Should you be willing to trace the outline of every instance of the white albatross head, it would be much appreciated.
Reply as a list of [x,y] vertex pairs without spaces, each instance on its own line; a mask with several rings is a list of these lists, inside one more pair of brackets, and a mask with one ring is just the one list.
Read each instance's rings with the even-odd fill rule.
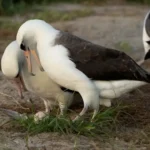
[[20,70],[21,64],[24,58],[23,56],[23,52],[20,49],[16,41],[14,41],[10,43],[6,48],[2,56],[1,61],[1,66],[2,72],[6,77],[11,78],[16,78],[18,75]]
[[41,71],[43,71],[41,64],[36,52],[37,48],[37,47],[39,44],[40,43],[49,43],[54,42],[54,40],[56,36],[59,31],[54,28],[49,24],[42,20],[35,19],[33,20],[29,20],[22,24],[19,29],[17,33],[16,40],[18,44],[20,47],[20,49],[24,51],[24,54],[26,58],[28,65],[28,70],[32,75],[32,68],[30,58],[30,51],[33,56],[34,56]]
[[150,57],[150,10],[146,15],[144,20],[143,29],[143,46],[144,44],[145,55],[144,60],[149,59]]

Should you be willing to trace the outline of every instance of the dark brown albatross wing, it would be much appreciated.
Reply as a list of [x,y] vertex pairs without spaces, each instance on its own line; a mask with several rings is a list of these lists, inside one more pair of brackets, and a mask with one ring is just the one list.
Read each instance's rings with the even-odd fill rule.
[[62,45],[68,49],[70,54],[70,59],[76,64],[76,68],[83,72],[85,74],[90,78],[93,80],[121,80],[125,79],[130,80],[136,80],[150,82],[150,75],[143,69],[138,65],[137,65],[135,61],[123,52],[122,52],[115,50],[106,48],[92,43],[65,32],[60,32],[59,36],[56,38],[55,45],[59,44]]

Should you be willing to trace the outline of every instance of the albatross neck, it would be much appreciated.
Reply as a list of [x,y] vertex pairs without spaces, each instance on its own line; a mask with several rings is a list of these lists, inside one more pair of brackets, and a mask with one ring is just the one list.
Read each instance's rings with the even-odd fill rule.
[[35,30],[35,37],[38,45],[39,42],[41,46],[42,43],[43,45],[47,43],[51,43],[55,42],[55,40],[60,31],[55,29],[56,28],[54,28],[50,26],[50,28],[40,28],[39,30]]

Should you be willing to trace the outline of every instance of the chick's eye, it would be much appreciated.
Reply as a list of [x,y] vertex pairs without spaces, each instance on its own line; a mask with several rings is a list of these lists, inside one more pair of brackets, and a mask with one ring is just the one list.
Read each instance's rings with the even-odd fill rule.
[[150,58],[150,49],[146,54],[144,58],[144,60],[146,60]]
[[23,44],[21,44],[20,46],[20,50],[21,49],[25,51],[26,49],[25,45]]

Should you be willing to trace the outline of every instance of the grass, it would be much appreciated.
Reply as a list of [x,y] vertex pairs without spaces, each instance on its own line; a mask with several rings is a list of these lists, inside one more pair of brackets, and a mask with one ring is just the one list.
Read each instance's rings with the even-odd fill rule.
[[122,42],[119,42],[115,44],[115,48],[125,52],[129,52],[133,51],[133,49],[131,45],[129,43],[121,41]]
[[15,38],[17,31],[21,24],[21,23],[14,22],[8,21],[0,21],[0,33],[1,39],[3,39],[11,37],[12,39],[12,37]]
[[21,24],[21,23],[14,22],[8,21],[0,21],[0,29],[4,29],[5,31],[5,29],[9,30],[13,30],[13,31],[18,29]]
[[93,122],[87,121],[86,119],[82,120],[79,120],[75,122],[72,122],[70,118],[69,120],[69,117],[57,117],[53,115],[51,115],[42,120],[37,123],[35,123],[33,117],[31,116],[27,118],[29,119],[20,119],[16,121],[15,120],[15,124],[19,124],[20,127],[24,129],[24,131],[25,131],[30,134],[35,134],[43,132],[57,132],[62,133],[84,135],[88,136],[92,136],[101,134],[108,135],[116,128],[116,124],[118,123],[118,117],[121,112],[127,107],[123,106],[118,106],[110,108],[109,108],[105,110],[98,114]]
[[36,13],[33,16],[33,18],[41,19],[49,22],[62,21],[74,20],[75,19],[80,17],[84,17],[92,15],[94,12],[92,10],[86,9],[82,9],[84,10],[76,10],[68,12],[56,11],[44,11]]

